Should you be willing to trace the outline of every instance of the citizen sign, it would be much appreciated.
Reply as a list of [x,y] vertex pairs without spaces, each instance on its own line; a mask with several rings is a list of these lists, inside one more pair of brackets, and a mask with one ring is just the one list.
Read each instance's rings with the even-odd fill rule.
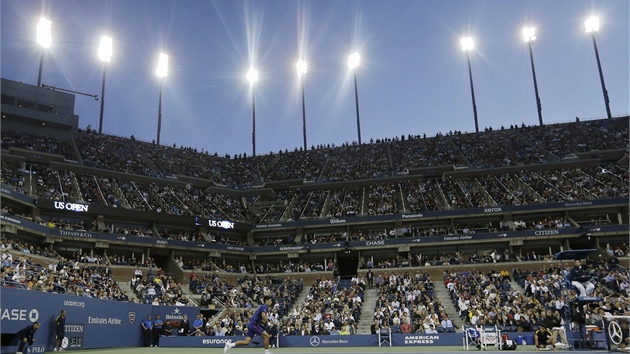
[[559,230],[538,230],[540,231],[536,231],[533,233],[537,236],[550,235],[558,235],[560,234]]
[[55,209],[66,210],[78,212],[88,212],[88,209],[89,205],[86,205],[74,203],[68,203],[60,201],[55,201],[54,204]]

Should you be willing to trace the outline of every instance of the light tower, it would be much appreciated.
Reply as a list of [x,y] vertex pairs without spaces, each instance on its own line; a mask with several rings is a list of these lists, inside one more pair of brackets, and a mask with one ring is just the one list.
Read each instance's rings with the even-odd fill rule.
[[156,70],[156,74],[160,80],[159,97],[158,117],[157,138],[157,145],[160,145],[161,126],[162,114],[162,106],[163,84],[163,78],[168,76],[168,65],[169,57],[167,54],[161,53],[159,57],[158,64]]
[[104,112],[105,92],[106,72],[108,64],[111,60],[112,55],[113,51],[112,46],[112,38],[108,36],[103,36],[100,41],[98,52],[98,57],[103,63],[102,87],[101,96],[100,116],[99,123],[99,134],[102,134]]
[[539,125],[542,126],[543,124],[542,111],[541,100],[540,100],[534,63],[533,52],[532,48],[534,40],[536,39],[535,34],[535,28],[531,27],[523,28],[523,35],[524,41],[528,44],[532,71],[536,102],[539,121]]
[[355,99],[356,113],[357,121],[358,143],[360,146],[362,143],[361,136],[360,119],[359,104],[358,95],[357,74],[355,69],[359,66],[360,60],[360,56],[357,52],[349,56],[348,64],[349,70],[353,71],[354,77]]
[[39,20],[37,27],[36,34],[36,42],[43,48],[41,53],[38,73],[38,77],[37,86],[41,87],[42,70],[43,66],[44,56],[46,52],[46,49],[50,48],[52,41],[51,26],[52,22],[44,17]]
[[608,119],[611,119],[612,117],[609,104],[609,98],[605,83],[601,64],[596,40],[596,35],[599,31],[599,19],[595,16],[591,16],[585,21],[586,33],[590,34],[592,38],[598,69],[604,98],[607,115]]
[[302,109],[303,131],[303,139],[304,151],[307,151],[307,141],[306,124],[305,101],[304,85],[305,83],[305,75],[307,72],[307,63],[301,59],[296,65],[297,69],[298,77],[300,80],[301,87],[302,103]]
[[463,37],[461,41],[462,50],[466,52],[469,74],[470,84],[473,108],[475,129],[478,134],[479,131],[477,110],[474,90],[473,79],[470,58],[470,52],[474,47],[474,40],[470,37]]
[[253,122],[252,129],[252,156],[256,156],[256,126],[255,93],[255,84],[259,79],[259,75],[257,70],[250,68],[246,76],[252,90],[252,118]]

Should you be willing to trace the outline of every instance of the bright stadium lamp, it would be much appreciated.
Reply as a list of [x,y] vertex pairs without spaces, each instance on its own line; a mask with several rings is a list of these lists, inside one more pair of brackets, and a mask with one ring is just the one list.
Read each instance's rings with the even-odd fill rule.
[[535,34],[535,28],[533,27],[527,27],[522,30],[523,37],[525,42],[528,43],[532,42],[536,39]]
[[357,74],[355,68],[359,67],[360,59],[360,55],[356,52],[349,56],[348,60],[348,64],[349,70],[353,71],[354,76],[355,98],[355,102],[357,122],[358,142],[360,146],[362,142],[361,138],[360,117],[359,106],[358,95]]
[[300,78],[301,89],[302,99],[302,107],[303,129],[303,145],[304,151],[307,151],[307,141],[306,126],[305,103],[305,98],[304,79],[307,72],[307,64],[304,60],[299,60],[296,65],[298,77]]
[[474,49],[474,43],[473,38],[469,37],[466,37],[462,38],[460,42],[461,42],[462,50],[467,51]]
[[246,75],[246,78],[250,84],[250,86],[252,89],[252,147],[252,156],[256,156],[256,130],[255,95],[255,88],[254,84],[259,80],[259,75],[257,70],[250,68]]
[[[156,70],[156,75],[161,79],[168,76],[168,65],[169,57],[167,54],[161,53],[158,60],[158,64]],[[157,140],[157,145],[160,145],[161,126],[162,114],[162,106],[163,84],[163,80],[160,80],[159,98],[158,117]]]
[[101,99],[100,116],[99,123],[99,134],[102,134],[103,121],[104,113],[105,91],[106,73],[107,65],[110,61],[113,53],[112,38],[108,36],[103,36],[100,41],[100,44],[98,50],[98,55],[99,59],[103,62],[103,69],[102,84]]
[[156,75],[160,78],[162,78],[168,76],[168,67],[169,57],[167,54],[161,53],[159,57],[158,64],[156,70]]
[[585,21],[586,33],[591,33],[598,32],[599,30],[599,18],[596,16],[591,16]]
[[101,61],[108,63],[112,60],[111,59],[113,52],[113,41],[111,37],[107,36],[103,36],[100,41],[100,43],[98,51],[98,56]]
[[251,86],[253,86],[259,79],[259,75],[258,71],[252,68],[252,69],[249,70],[246,76],[247,79]]
[[307,73],[307,64],[305,61],[301,60],[299,61],[298,61],[296,65],[298,77],[302,77],[303,75]]
[[537,110],[539,121],[539,125],[541,126],[543,125],[542,110],[541,102],[538,89],[534,63],[533,52],[532,46],[535,39],[536,39],[535,34],[535,27],[525,27],[522,32],[524,41],[526,42],[529,48],[531,66],[532,68],[533,81],[534,85],[536,100]]
[[[51,28],[52,22],[44,17],[41,17],[39,21],[36,28],[36,42],[44,49],[47,49],[51,47],[52,39]],[[40,87],[41,85],[42,70],[45,51],[46,50],[42,50],[42,53],[40,57],[40,61],[38,73],[38,77],[37,86]]]
[[599,31],[599,19],[595,16],[591,16],[585,21],[586,33],[590,34],[592,38],[600,79],[602,89],[608,118],[611,119],[612,117],[610,109],[609,98],[606,88],[597,45],[596,39],[596,35]]
[[350,55],[348,61],[349,70],[352,70],[359,66],[360,62],[360,55],[357,53],[353,53],[355,54]]
[[474,48],[474,40],[470,37],[465,37],[460,40],[462,50],[466,52],[468,66],[471,91],[474,119],[475,129],[478,134],[479,131],[477,110],[474,89],[472,71],[470,59],[470,53]]

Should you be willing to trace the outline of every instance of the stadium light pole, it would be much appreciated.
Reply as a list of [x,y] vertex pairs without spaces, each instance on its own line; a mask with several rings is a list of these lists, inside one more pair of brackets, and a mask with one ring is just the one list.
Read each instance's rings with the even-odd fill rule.
[[541,101],[539,95],[533,55],[533,51],[532,47],[535,39],[536,39],[535,34],[535,27],[527,27],[522,30],[524,41],[528,44],[531,64],[533,79],[537,109],[538,116],[539,120],[539,125],[541,126],[543,125],[542,110]]
[[159,57],[158,64],[156,70],[156,74],[160,80],[159,97],[158,117],[157,138],[157,145],[160,145],[161,126],[162,112],[162,106],[163,84],[163,78],[168,76],[168,63],[169,57],[167,54],[161,53]]
[[466,52],[468,67],[470,83],[471,92],[474,118],[475,129],[478,134],[479,131],[477,110],[474,90],[473,79],[470,58],[470,52],[474,47],[474,40],[470,37],[463,37],[461,41],[462,50]]
[[305,101],[305,88],[304,90],[305,82],[305,75],[307,72],[307,63],[301,59],[296,65],[297,69],[298,77],[300,80],[301,87],[302,103],[302,109],[303,131],[303,137],[304,151],[307,151],[307,143],[306,124]]
[[102,87],[101,94],[100,119],[99,120],[99,134],[102,134],[104,111],[105,92],[106,72],[108,64],[111,60],[112,52],[113,52],[112,45],[112,38],[108,36],[103,36],[100,41],[100,44],[98,50],[98,54],[99,58],[103,63]]
[[360,55],[357,53],[353,53],[355,54],[350,55],[348,60],[348,64],[349,70],[353,71],[354,77],[355,99],[357,122],[358,140],[358,144],[361,145],[362,143],[361,137],[360,118],[359,106],[358,95],[357,74],[355,69],[359,66],[360,60]]
[[611,119],[612,117],[609,104],[609,97],[606,88],[602,69],[596,41],[596,35],[599,31],[599,19],[595,16],[591,16],[585,21],[586,33],[590,34],[592,38],[600,79],[604,98],[607,114],[608,119]]
[[38,73],[38,77],[37,86],[41,87],[42,70],[43,66],[44,57],[46,49],[50,48],[52,41],[51,26],[52,22],[44,17],[39,20],[36,31],[36,42],[43,48],[41,53]]
[[246,76],[252,90],[252,115],[253,123],[252,128],[253,126],[252,135],[252,156],[256,156],[256,130],[255,97],[255,83],[258,81],[259,77],[258,71],[252,68],[248,72]]

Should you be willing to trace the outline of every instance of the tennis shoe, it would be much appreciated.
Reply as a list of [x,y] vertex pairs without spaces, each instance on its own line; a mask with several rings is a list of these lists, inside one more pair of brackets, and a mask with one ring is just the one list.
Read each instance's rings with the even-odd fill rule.
[[227,340],[225,343],[224,348],[224,354],[226,354],[230,351],[231,347],[230,345],[232,341],[231,340]]

